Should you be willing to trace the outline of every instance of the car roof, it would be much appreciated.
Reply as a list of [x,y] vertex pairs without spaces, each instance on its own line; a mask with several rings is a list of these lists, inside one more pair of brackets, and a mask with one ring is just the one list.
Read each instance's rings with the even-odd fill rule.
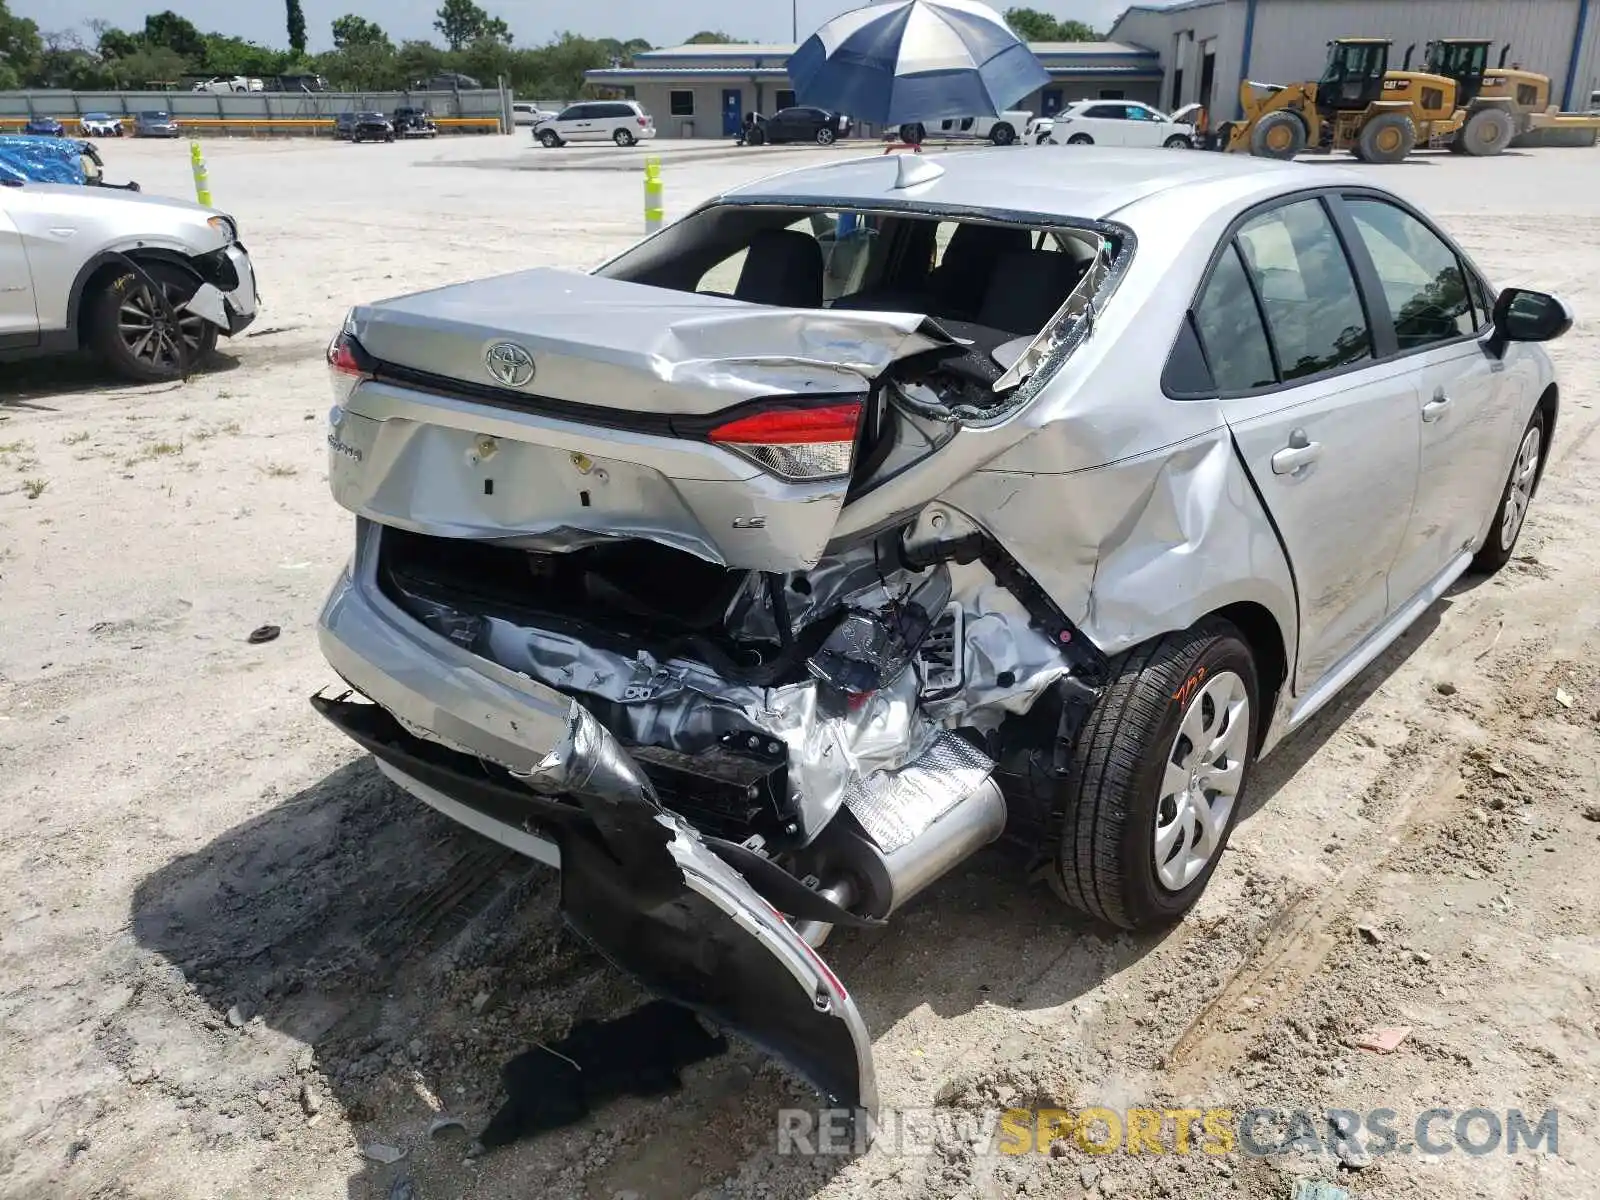
[[905,188],[896,188],[902,155],[877,155],[804,168],[759,180],[721,195],[727,203],[824,203],[863,208],[928,206],[939,209],[964,208],[995,213],[1022,212],[1066,219],[1099,220],[1153,195],[1176,188],[1204,189],[1206,184],[1224,184],[1230,194],[1238,194],[1240,182],[1257,179],[1264,195],[1365,180],[1339,168],[1220,153],[1054,146],[989,148],[916,157],[918,164],[937,164],[943,171],[937,178]]

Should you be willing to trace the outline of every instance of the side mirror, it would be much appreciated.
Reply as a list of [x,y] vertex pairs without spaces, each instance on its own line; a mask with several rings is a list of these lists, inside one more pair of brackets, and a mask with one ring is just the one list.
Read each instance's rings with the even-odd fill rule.
[[1565,303],[1555,296],[1535,291],[1517,288],[1508,288],[1501,292],[1495,303],[1492,315],[1493,328],[1488,348],[1498,356],[1503,354],[1507,344],[1513,342],[1547,342],[1563,336],[1573,325],[1573,315]]

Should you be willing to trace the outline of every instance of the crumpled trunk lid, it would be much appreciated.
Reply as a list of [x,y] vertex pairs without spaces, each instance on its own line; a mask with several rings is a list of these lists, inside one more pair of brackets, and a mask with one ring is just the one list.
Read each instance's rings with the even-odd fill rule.
[[750,413],[856,404],[867,410],[876,378],[893,362],[952,343],[943,332],[918,315],[780,309],[580,274],[537,269],[356,308],[345,330],[367,356],[372,372],[331,413],[329,476],[334,498],[351,511],[385,525],[438,536],[494,540],[528,550],[568,551],[619,539],[646,538],[730,568],[783,572],[815,566],[833,532],[850,484],[849,470],[793,478],[765,468],[754,456],[719,442],[715,430]]
[[[774,308],[709,294],[681,292],[593,275],[541,268],[410,295],[356,308],[353,331],[363,347],[382,362],[479,387],[505,387],[538,400],[664,417],[702,417],[763,397],[860,393],[890,362],[949,342],[922,317],[909,314]],[[489,372],[485,355],[504,341],[527,351],[533,367],[526,381],[509,385]]]

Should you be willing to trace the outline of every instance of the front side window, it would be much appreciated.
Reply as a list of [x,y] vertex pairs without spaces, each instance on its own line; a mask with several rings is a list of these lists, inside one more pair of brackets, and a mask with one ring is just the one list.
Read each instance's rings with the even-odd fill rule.
[[1475,328],[1472,302],[1464,272],[1454,251],[1420,220],[1396,206],[1376,200],[1350,198],[1344,203],[1371,258],[1384,289],[1401,352],[1474,334]]
[[561,112],[557,119],[563,121],[580,120],[585,118],[587,114],[587,110],[585,106],[581,105],[575,105],[569,107]]
[[1293,381],[1372,358],[1372,340],[1353,272],[1332,222],[1320,200],[1293,202],[1254,218],[1239,231],[1238,244],[1260,296],[1283,381]]
[[1276,374],[1268,341],[1259,310],[1236,245],[1231,243],[1221,256],[1195,308],[1196,324],[1216,388],[1224,394],[1248,391],[1276,383]]
[[694,94],[692,90],[674,90],[669,92],[669,111],[672,116],[692,116],[694,112]]

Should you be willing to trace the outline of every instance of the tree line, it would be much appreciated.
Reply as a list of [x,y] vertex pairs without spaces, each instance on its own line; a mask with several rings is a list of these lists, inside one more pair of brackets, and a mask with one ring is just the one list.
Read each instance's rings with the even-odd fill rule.
[[[645,39],[588,38],[566,32],[537,47],[516,47],[507,23],[470,0],[443,0],[433,25],[441,43],[416,38],[396,43],[377,22],[351,13],[331,22],[333,50],[318,55],[306,53],[307,30],[300,0],[285,0],[286,48],[268,47],[220,32],[202,32],[193,22],[169,10],[147,16],[141,29],[122,30],[104,21],[90,21],[83,30],[41,31],[35,21],[10,14],[6,0],[0,0],[0,88],[135,89],[201,76],[244,76],[321,75],[335,91],[397,91],[445,72],[460,72],[490,85],[502,74],[518,94],[553,99],[586,96],[585,71],[630,64],[637,53],[653,48]],[[1034,9],[1012,8],[1005,17],[1021,38],[1037,41],[1097,40],[1099,35],[1080,22],[1062,21]],[[686,39],[690,43],[730,43],[738,40],[719,30],[704,30]]]

